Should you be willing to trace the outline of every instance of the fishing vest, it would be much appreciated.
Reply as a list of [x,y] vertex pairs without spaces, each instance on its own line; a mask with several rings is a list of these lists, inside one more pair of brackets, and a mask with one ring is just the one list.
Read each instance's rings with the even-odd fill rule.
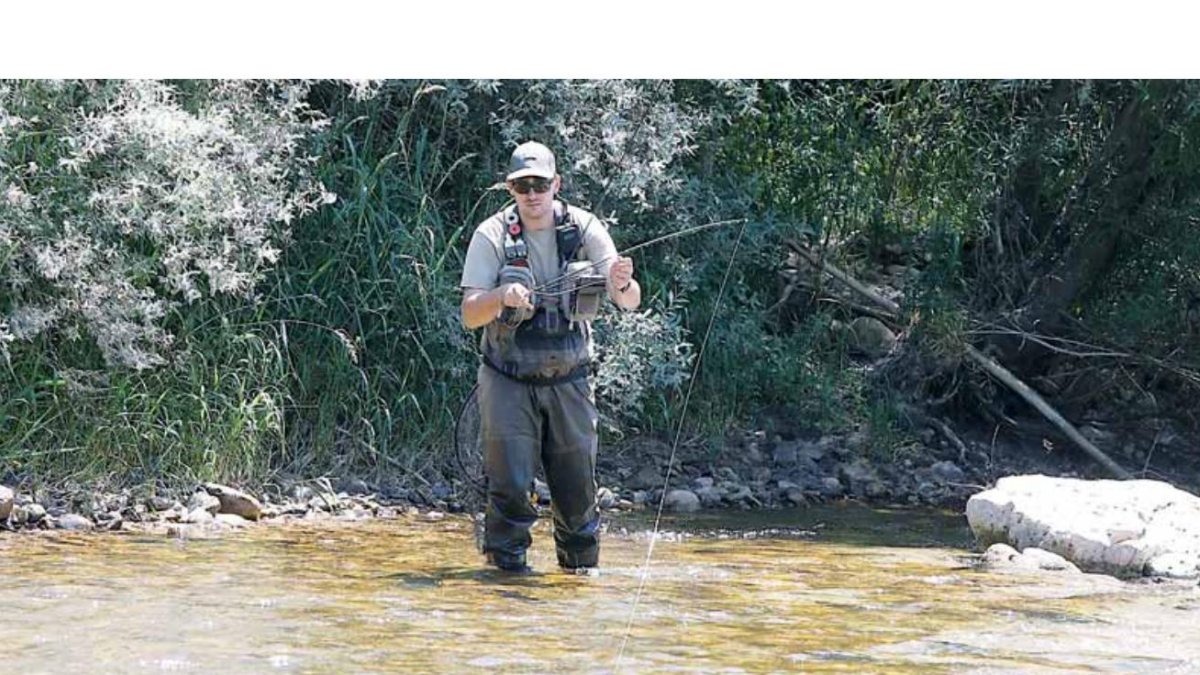
[[[507,377],[532,384],[549,385],[585,377],[588,373],[591,351],[591,326],[588,320],[573,320],[565,292],[567,280],[552,284],[541,281],[545,288],[535,289],[524,230],[516,205],[511,205],[497,214],[504,229],[503,240],[504,267],[499,282],[520,281],[533,291],[533,313],[505,307],[497,319],[486,325],[481,341],[483,363]],[[562,212],[555,217],[555,239],[557,251],[557,276],[561,278],[582,255],[582,229],[567,203],[562,201]]]

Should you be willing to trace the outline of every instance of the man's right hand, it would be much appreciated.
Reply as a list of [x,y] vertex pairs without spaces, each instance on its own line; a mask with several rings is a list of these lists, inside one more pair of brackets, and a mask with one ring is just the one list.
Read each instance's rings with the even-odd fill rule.
[[534,308],[531,300],[532,294],[530,290],[522,284],[514,282],[503,285],[500,289],[501,293],[501,301],[503,306],[518,309],[524,309],[533,310]]

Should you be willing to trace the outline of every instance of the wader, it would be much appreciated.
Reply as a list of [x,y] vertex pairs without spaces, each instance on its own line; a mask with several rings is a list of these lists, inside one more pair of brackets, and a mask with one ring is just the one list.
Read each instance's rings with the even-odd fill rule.
[[[482,362],[478,372],[480,429],[488,491],[485,521],[484,550],[499,567],[521,568],[531,540],[529,531],[538,516],[530,497],[538,462],[543,467],[551,494],[558,563],[568,568],[597,566],[599,549],[599,518],[596,499],[597,414],[588,377],[590,365],[590,316],[578,311],[577,293],[569,293],[570,301],[553,290],[536,296],[533,314],[506,311],[485,327],[481,342]],[[533,283],[521,224],[515,205],[497,214],[505,226],[505,266],[500,279],[527,277],[526,285]],[[560,275],[580,252],[580,229],[565,204],[555,234]],[[595,293],[602,291],[603,278],[586,291]]]
[[484,551],[505,559],[524,562],[524,554],[531,542],[529,531],[538,516],[530,497],[539,460],[543,466],[551,493],[555,541],[559,565],[569,568],[597,566],[599,550],[599,522],[594,474],[597,450],[596,412],[587,378],[578,378],[555,384],[541,385],[524,383],[502,375],[489,366],[481,364],[478,375],[481,434],[488,493],[485,521]]

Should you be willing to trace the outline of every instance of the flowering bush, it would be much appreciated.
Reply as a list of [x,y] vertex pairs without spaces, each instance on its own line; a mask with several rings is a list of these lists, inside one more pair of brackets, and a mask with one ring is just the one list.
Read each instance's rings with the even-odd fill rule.
[[174,304],[219,295],[249,296],[264,272],[276,262],[290,222],[335,198],[310,176],[314,160],[304,155],[305,138],[326,123],[306,105],[304,85],[254,82],[227,82],[178,88],[160,82],[70,83],[19,81],[0,85],[0,324],[0,350],[7,357],[14,344],[55,328],[68,338],[87,332],[109,365],[143,370],[161,363],[171,339],[162,322]]
[[636,420],[650,392],[674,389],[687,381],[693,356],[692,348],[675,307],[651,308],[636,312],[607,312],[597,324],[597,356],[600,365],[595,378],[598,399],[604,409],[627,421]]

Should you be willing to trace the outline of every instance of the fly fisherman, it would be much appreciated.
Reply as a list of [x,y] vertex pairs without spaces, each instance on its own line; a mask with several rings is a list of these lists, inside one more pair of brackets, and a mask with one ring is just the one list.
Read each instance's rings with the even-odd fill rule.
[[560,567],[573,571],[596,567],[599,553],[599,516],[596,500],[597,415],[589,375],[592,353],[591,325],[604,295],[624,310],[638,308],[642,294],[629,257],[619,257],[605,225],[592,214],[556,198],[561,186],[553,153],[541,143],[527,142],[513,150],[505,185],[514,202],[480,224],[471,239],[462,274],[462,321],[468,329],[483,327],[477,396],[487,489],[484,547],[489,563],[507,571],[526,571],[526,552],[531,543],[530,529],[538,516],[529,496],[539,460],[543,466],[552,500],[557,557]]

